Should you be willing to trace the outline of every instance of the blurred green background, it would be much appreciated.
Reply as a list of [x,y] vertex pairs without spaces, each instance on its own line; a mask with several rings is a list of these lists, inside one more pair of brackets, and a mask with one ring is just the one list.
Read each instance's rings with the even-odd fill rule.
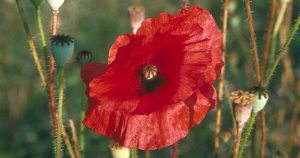
[[[0,158],[30,158],[53,157],[53,149],[52,131],[48,98],[42,86],[34,64],[15,2],[11,0],[0,0],[0,114]],[[146,10],[146,17],[156,17],[162,12],[176,13],[180,11],[182,1],[178,0],[73,0],[66,0],[60,11],[60,24],[59,33],[72,35],[75,39],[75,54],[81,50],[90,50],[94,54],[94,60],[106,62],[108,50],[118,35],[131,32],[127,14],[127,7],[131,5],[143,5]],[[300,72],[300,37],[298,33],[290,46],[289,56],[283,61],[290,62],[290,67],[282,63],[271,82],[270,91],[270,99],[266,109],[267,136],[266,157],[286,157],[289,151],[291,158],[299,156],[300,144],[300,131],[299,112]],[[226,73],[227,87],[229,91],[237,89],[246,89],[254,85],[255,78],[251,58],[251,49],[246,18],[243,1],[229,0],[228,49],[226,59]],[[179,142],[179,157],[190,158],[213,157],[213,150],[215,119],[215,110],[212,110],[199,126],[192,129],[188,136]],[[65,117],[72,115],[75,119],[77,129],[80,123],[79,118],[80,97],[82,93],[82,83],[79,75],[80,67],[76,64],[75,59],[65,69],[66,83],[66,96]],[[252,6],[258,46],[258,50],[261,56],[264,46],[264,42],[270,6],[270,0],[253,1]],[[219,157],[224,158],[231,157],[234,141],[231,131],[233,127],[229,106],[225,99],[222,109],[222,122],[220,152]],[[108,146],[109,142],[107,138],[96,135],[87,128],[86,133],[86,158],[107,158],[111,157]],[[210,11],[213,15],[220,29],[222,24],[222,0],[191,0],[189,4],[196,4]],[[39,52],[41,53],[41,42],[36,23],[35,10],[28,0],[23,0],[23,5],[30,24],[31,30]],[[260,136],[260,124],[258,119],[255,138],[250,140],[245,157],[258,157],[251,154],[253,150],[258,152]],[[51,9],[45,1],[41,7],[44,25],[49,40],[50,18]],[[164,149],[151,152],[153,158],[164,158],[171,157],[172,149],[169,147]],[[300,0],[295,0],[292,4],[292,19],[295,19],[300,12]],[[288,150],[288,137],[292,133],[292,147]],[[291,119],[296,117],[296,124],[291,128]],[[139,152],[139,157],[145,157],[145,152]],[[67,122],[66,127],[70,132]]]

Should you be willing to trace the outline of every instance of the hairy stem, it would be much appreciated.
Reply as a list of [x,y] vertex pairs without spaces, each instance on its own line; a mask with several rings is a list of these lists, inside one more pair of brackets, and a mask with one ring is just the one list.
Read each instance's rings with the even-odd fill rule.
[[50,65],[49,61],[47,48],[47,44],[45,36],[43,24],[42,25],[41,13],[40,8],[37,8],[36,11],[36,18],[38,26],[41,39],[43,51],[43,54],[46,67],[46,72],[49,72],[49,63]]
[[219,143],[220,136],[221,118],[221,107],[223,100],[224,81],[225,72],[224,74],[225,66],[225,60],[227,35],[227,28],[228,14],[228,10],[227,3],[228,5],[228,0],[223,0],[223,22],[222,29],[223,33],[222,40],[222,49],[224,65],[221,71],[219,82],[218,97],[218,101],[216,115],[216,122],[215,133],[214,152],[214,157],[216,158],[218,157]]
[[253,126],[255,122],[255,120],[257,113],[252,112],[250,120],[246,128],[246,130],[242,138],[241,144],[239,148],[238,157],[239,158],[241,158],[244,151],[245,146],[251,133]]
[[33,58],[38,71],[40,77],[42,82],[43,86],[45,86],[47,85],[47,81],[45,75],[43,71],[43,68],[35,46],[32,36],[27,19],[26,18],[26,14],[25,16],[24,10],[21,4],[20,0],[16,0],[17,5],[18,9],[23,25],[25,32],[27,36],[28,43],[31,50],[31,53]]
[[250,35],[252,47],[252,51],[253,59],[255,67],[256,76],[257,84],[260,85],[261,83],[261,79],[260,68],[258,55],[257,51],[257,47],[256,43],[254,27],[253,20],[252,16],[250,3],[249,0],[245,0],[245,5],[247,13],[249,28]]
[[272,0],[270,14],[268,25],[267,33],[265,41],[265,46],[264,48],[262,61],[261,66],[261,75],[263,78],[267,62],[268,56],[269,56],[270,48],[271,37],[273,29],[274,22],[275,18],[276,8],[277,2],[276,0]]
[[266,128],[265,113],[263,108],[260,113],[261,121],[261,137],[260,152],[260,158],[264,158],[264,152],[265,154],[264,149],[266,141],[266,134],[265,136],[266,132]]
[[64,125],[62,125],[62,134],[65,144],[67,148],[67,150],[71,158],[75,158],[74,150],[73,149],[68,135],[65,129]]
[[295,35],[300,23],[300,14],[297,19],[295,24],[294,25],[290,34],[287,41],[286,41],[284,45],[280,51],[275,61],[274,62],[268,70],[266,78],[263,82],[263,86],[266,87],[268,86],[271,78],[281,58],[286,51],[291,42]]
[[58,70],[58,117],[57,115],[58,121],[58,128],[56,140],[56,158],[62,158],[62,134],[63,118],[62,120],[63,112],[63,108],[64,90],[64,68],[62,67],[61,66]]
[[[53,116],[54,114],[55,120],[57,120],[56,109],[56,105],[55,88],[54,80],[55,66],[55,62],[53,57],[51,53],[50,54],[49,71],[49,83],[48,87],[49,93],[50,102],[52,114]],[[57,16],[53,11],[52,16],[52,20],[51,25],[52,23],[51,30],[51,34],[52,36],[56,35],[57,26],[57,22],[53,22],[58,20],[56,19],[58,18],[53,18],[53,16]],[[54,122],[55,123],[54,126],[54,136],[57,136],[57,123]]]
[[80,151],[80,147],[77,135],[75,124],[73,119],[70,119],[69,122],[71,130],[73,141],[75,145],[75,153],[77,158],[80,158],[81,156]]

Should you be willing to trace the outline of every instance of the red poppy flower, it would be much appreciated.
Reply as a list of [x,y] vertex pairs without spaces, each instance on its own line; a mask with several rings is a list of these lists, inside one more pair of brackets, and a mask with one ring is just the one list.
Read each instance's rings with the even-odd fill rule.
[[183,10],[178,14],[173,16],[163,12],[158,18],[144,20],[140,28],[135,35],[120,35],[110,49],[109,60],[109,64],[104,72],[103,64],[95,63],[91,63],[84,66],[81,71],[82,78],[87,85],[87,93],[89,106],[85,120],[83,122],[87,127],[92,129],[95,133],[107,136],[113,139],[123,146],[128,147],[136,147],[140,149],[156,149],[168,146],[176,142],[186,136],[191,128],[200,123],[205,116],[214,106],[216,102],[216,94],[213,84],[219,74],[223,64],[221,50],[221,34],[213,18],[209,12],[196,6],[192,6],[189,10]]

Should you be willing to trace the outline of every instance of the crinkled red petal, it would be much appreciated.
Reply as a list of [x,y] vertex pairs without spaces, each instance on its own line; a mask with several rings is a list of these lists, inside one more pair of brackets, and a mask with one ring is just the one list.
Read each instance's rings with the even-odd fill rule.
[[143,150],[152,150],[165,147],[175,143],[186,136],[191,128],[200,123],[215,103],[216,95],[214,88],[209,84],[207,84],[203,85],[202,89],[196,90],[192,96],[183,101],[165,106],[161,111],[154,112],[147,115],[141,115],[137,114],[131,115],[122,111],[108,111],[99,107],[98,104],[90,100],[88,113],[83,123],[88,127],[92,129],[97,133],[114,139],[121,145],[127,147],[137,147]]
[[[164,13],[155,19],[146,19],[138,31],[136,35],[123,35],[117,38],[116,42],[111,46],[109,57],[109,65],[105,73],[100,76],[96,75],[89,79],[87,94],[89,98],[89,107],[84,124],[95,131],[96,133],[105,135],[114,139],[122,145],[129,147],[136,147],[140,149],[155,149],[164,147],[173,144],[186,135],[190,129],[201,121],[207,113],[215,104],[216,98],[215,91],[212,85],[219,74],[223,64],[221,52],[221,34],[218,28],[209,12],[195,6],[188,10],[184,10],[180,13],[174,16]],[[144,66],[149,64],[153,64],[157,66],[160,74],[163,77],[164,83],[156,88],[155,91],[145,93],[141,85],[141,79],[138,73]]]

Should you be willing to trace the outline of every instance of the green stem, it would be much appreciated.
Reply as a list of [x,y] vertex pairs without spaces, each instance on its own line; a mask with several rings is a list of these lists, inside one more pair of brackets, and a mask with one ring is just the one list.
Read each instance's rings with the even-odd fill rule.
[[268,86],[271,78],[276,68],[279,63],[279,62],[281,59],[281,58],[286,51],[291,42],[295,35],[300,23],[300,14],[297,19],[295,24],[294,25],[290,34],[287,41],[286,41],[284,45],[280,51],[278,56],[277,57],[275,61],[272,65],[268,70],[266,78],[263,83],[263,86],[266,87]]
[[238,154],[238,158],[241,158],[246,144],[251,133],[253,126],[255,122],[255,120],[257,113],[252,112],[250,120],[248,124],[245,132],[242,138],[242,140],[239,150]]
[[23,25],[25,31],[27,36],[28,43],[31,49],[31,53],[33,57],[35,63],[40,77],[43,85],[45,86],[47,85],[47,81],[44,73],[43,68],[38,55],[34,42],[32,36],[27,19],[22,6],[20,0],[16,0],[16,1],[18,8],[19,12]]
[[129,149],[131,150],[131,158],[137,158],[137,150],[138,149],[134,148]]
[[62,67],[58,67],[58,101],[58,129],[56,141],[56,158],[62,158],[62,128],[63,122],[62,118],[63,112],[62,113],[63,108],[64,90],[64,68]]
[[84,84],[82,84],[82,89],[81,102],[80,109],[81,107],[80,114],[80,121],[81,119],[80,126],[80,151],[82,155],[82,157],[84,157],[85,141],[84,136],[84,132],[85,128],[82,122],[84,120],[85,114],[85,108],[84,103],[85,105],[85,100],[83,96],[84,96],[85,90]]
[[46,67],[46,71],[48,74],[49,70],[50,62],[49,60],[47,48],[47,44],[45,36],[44,29],[42,22],[40,8],[36,8],[36,18],[38,26],[39,31],[41,38],[42,45],[43,49],[43,54]]
[[274,30],[272,36],[272,43],[271,47],[270,60],[269,58],[270,62],[268,63],[272,63],[274,62],[275,54],[276,46],[277,42],[277,38],[279,30],[279,29],[283,21],[284,16],[287,8],[287,4],[285,3],[284,2],[281,6],[281,8],[279,12],[279,14],[275,23]]

